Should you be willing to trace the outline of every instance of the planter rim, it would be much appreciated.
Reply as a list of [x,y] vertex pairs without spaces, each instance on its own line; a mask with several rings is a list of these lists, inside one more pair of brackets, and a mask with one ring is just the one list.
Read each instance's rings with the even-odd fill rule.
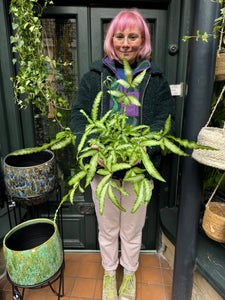
[[[5,243],[6,243],[7,238],[9,238],[13,233],[22,228],[27,226],[39,223],[45,223],[52,224],[54,227],[54,232],[49,238],[46,242],[55,236],[57,232],[57,225],[53,220],[46,218],[35,218],[37,219],[32,219],[19,224],[12,228],[5,236],[3,240],[3,247],[5,247],[11,251],[12,252],[23,252],[25,253],[31,250],[32,249],[23,250],[13,250],[7,247]],[[39,245],[33,248],[31,248],[34,250],[40,248],[43,244],[43,243]]]
[[[29,154],[23,154],[26,155],[37,154],[41,152],[47,152],[53,156],[50,159],[45,162],[32,166],[22,166],[24,167],[18,166],[13,166],[6,163],[6,159],[11,156],[15,156],[12,154],[18,151],[18,150],[12,152],[6,155],[3,160],[2,164],[7,166],[12,167],[15,169],[28,169],[32,167],[36,167],[41,166],[47,163],[47,162],[51,162],[55,157],[53,151],[52,151],[48,149],[44,149],[46,150],[41,150],[40,152],[36,152]],[[26,149],[30,149],[28,148],[23,148]],[[22,156],[24,155],[19,155]],[[17,156],[19,156],[18,154]]]

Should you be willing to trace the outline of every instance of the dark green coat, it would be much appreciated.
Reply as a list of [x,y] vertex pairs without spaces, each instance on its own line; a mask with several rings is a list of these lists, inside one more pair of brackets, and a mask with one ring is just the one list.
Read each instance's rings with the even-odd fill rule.
[[[145,76],[139,87],[141,105],[139,114],[140,118],[140,124],[142,124],[150,126],[151,131],[159,131],[164,128],[164,123],[170,113],[172,118],[171,134],[174,134],[174,127],[175,109],[174,100],[171,94],[169,86],[167,81],[160,70],[155,65],[150,63],[147,59],[145,59],[138,62],[134,75],[137,74],[147,67],[147,71]],[[112,62],[107,59],[103,59],[102,61],[97,61],[92,64],[89,71],[83,77],[80,83],[77,97],[72,107],[70,128],[77,137],[77,145],[78,145],[87,123],[86,118],[81,114],[79,110],[82,109],[89,115],[91,115],[92,104],[97,94],[100,90],[103,90],[103,100],[101,104],[101,115],[104,115],[108,111],[109,107],[110,96],[107,92],[107,90],[103,82],[108,76],[118,76]],[[155,166],[158,167],[160,162],[160,147],[153,147],[152,149],[148,149],[148,153]]]

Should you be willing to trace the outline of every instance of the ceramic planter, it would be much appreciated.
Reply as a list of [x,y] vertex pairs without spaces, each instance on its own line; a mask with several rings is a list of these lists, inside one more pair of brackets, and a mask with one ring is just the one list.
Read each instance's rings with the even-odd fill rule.
[[55,187],[56,179],[56,166],[53,152],[49,150],[45,150],[40,152],[27,155],[23,155],[15,156],[11,153],[4,158],[3,163],[4,177],[6,189],[9,195],[15,197],[19,198],[23,198],[36,197],[52,191]]
[[63,253],[62,242],[56,224],[50,219],[39,218],[27,221],[18,225],[7,233],[3,241],[3,247],[6,269],[11,280],[13,282],[18,285],[25,286],[32,286],[43,282],[51,278],[60,268],[63,262]]

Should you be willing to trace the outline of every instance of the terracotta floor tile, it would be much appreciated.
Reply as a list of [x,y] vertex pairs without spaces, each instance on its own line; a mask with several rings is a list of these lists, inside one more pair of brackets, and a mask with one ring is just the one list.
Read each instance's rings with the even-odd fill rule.
[[67,261],[66,259],[65,266],[64,274],[70,276],[76,276],[80,266],[80,262],[78,261]]
[[[99,253],[65,253],[64,287],[64,296],[61,300],[102,300],[102,283],[104,272],[104,270],[101,264],[101,257]],[[140,256],[140,264],[136,274],[136,279],[137,283],[136,290],[136,300],[171,300],[172,288],[172,281],[173,273],[166,259],[162,255],[142,253]],[[24,300],[56,300],[57,298],[48,286],[44,288],[32,289],[26,289]],[[5,277],[0,282],[0,291],[2,290],[3,296],[2,294],[3,300],[11,300],[12,298],[11,285]],[[119,264],[117,271],[117,288],[119,291],[123,276],[123,268]],[[58,291],[58,281],[52,284],[54,288]]]
[[170,286],[164,285],[165,300],[171,300],[172,294],[172,286]]
[[141,266],[148,267],[160,267],[160,265],[159,256],[156,254],[141,254],[140,256],[140,260]]
[[12,292],[10,292],[2,291],[1,296],[2,296],[2,300],[7,300],[12,299]]
[[103,281],[101,280],[97,280],[95,291],[94,295],[94,299],[97,300],[101,300],[102,298],[102,291]]
[[170,266],[168,262],[164,256],[163,255],[159,255],[160,266],[161,268],[165,268],[170,269]]
[[86,298],[93,298],[96,284],[96,280],[92,279],[77,278],[75,281],[73,290],[72,291],[71,296],[75,297]]
[[142,283],[155,284],[162,284],[162,279],[161,270],[159,268],[145,267],[143,268],[142,269]]
[[136,278],[136,282],[141,282],[141,277],[142,269],[143,268],[139,267],[135,274]]
[[100,263],[99,262],[83,261],[82,261],[79,268],[77,275],[77,277],[86,278],[95,278],[96,280],[98,272],[100,267]]
[[141,287],[142,285],[138,283],[136,285],[136,300],[141,300],[142,298],[141,292],[142,293],[141,291]]
[[100,265],[98,270],[97,279],[102,279],[104,275],[104,267],[103,269],[102,265]]
[[[74,286],[75,278],[68,276],[64,276],[64,296],[65,296],[69,297],[71,294],[72,290]],[[53,285],[53,287],[58,293],[59,287],[59,283],[55,282]],[[52,295],[53,293],[50,288],[49,286],[49,292],[48,294]],[[62,294],[62,289],[61,292]]]
[[80,261],[78,262],[82,261],[84,254],[82,253],[68,253],[68,252],[64,254],[65,260],[65,262],[67,262]]
[[168,269],[161,269],[162,274],[163,284],[168,285],[172,285],[173,279],[173,271]]
[[101,262],[101,257],[100,253],[84,253],[82,259],[86,261],[97,262]]
[[[57,296],[48,295],[43,299],[48,300],[57,300],[58,299]],[[65,297],[60,298],[60,300],[62,299],[63,300],[70,300],[70,298],[68,297],[63,296]],[[72,299],[74,300],[74,298]]]
[[163,286],[161,285],[156,285],[142,284],[141,288],[142,298],[141,300],[165,300]]
[[[46,299],[46,295],[42,294],[33,294],[27,293],[25,292],[24,296],[24,300],[44,300]],[[56,296],[55,297],[56,299]]]

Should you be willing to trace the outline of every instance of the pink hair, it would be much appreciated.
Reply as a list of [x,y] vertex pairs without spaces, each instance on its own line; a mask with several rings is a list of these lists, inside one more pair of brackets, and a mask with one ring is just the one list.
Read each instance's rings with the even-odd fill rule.
[[145,21],[139,12],[135,10],[124,10],[126,11],[121,11],[112,21],[107,32],[107,33],[104,44],[104,50],[110,59],[118,59],[115,53],[113,45],[113,36],[118,28],[120,31],[124,31],[126,27],[127,28],[132,29],[136,26],[138,27],[144,39],[143,45],[139,52],[137,56],[137,60],[141,60],[140,59],[149,57],[151,53],[151,44],[149,31],[147,25]]

